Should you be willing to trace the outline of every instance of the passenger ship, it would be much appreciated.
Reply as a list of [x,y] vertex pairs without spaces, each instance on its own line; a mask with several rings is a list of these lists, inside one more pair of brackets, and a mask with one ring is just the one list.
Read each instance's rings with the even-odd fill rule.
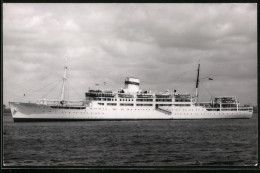
[[253,113],[253,108],[241,106],[235,96],[229,96],[215,97],[209,102],[201,103],[197,102],[198,95],[200,63],[197,71],[196,90],[195,95],[177,93],[175,89],[172,93],[168,90],[162,93],[158,93],[149,91],[143,91],[139,89],[140,81],[139,79],[132,77],[127,77],[124,82],[125,86],[124,89],[114,92],[110,90],[89,89],[85,94],[85,100],[79,101],[68,101],[64,99],[64,84],[67,79],[67,65],[64,66],[63,86],[62,89],[61,100],[56,101],[43,99],[36,103],[18,102],[9,102],[13,119],[15,122],[24,121],[48,121],[91,120],[161,120],[184,119],[214,119],[237,118],[251,118]]

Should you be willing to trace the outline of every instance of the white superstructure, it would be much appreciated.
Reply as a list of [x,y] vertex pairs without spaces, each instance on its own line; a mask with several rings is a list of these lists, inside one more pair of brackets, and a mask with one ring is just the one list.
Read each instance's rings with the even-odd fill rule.
[[[198,72],[196,86],[196,92],[195,96],[188,94],[177,94],[175,89],[173,92],[167,91],[160,93],[156,93],[149,91],[143,91],[139,90],[140,80],[132,77],[127,77],[125,80],[125,88],[115,92],[107,90],[90,90],[85,93],[85,100],[81,101],[68,101],[64,100],[64,87],[62,87],[62,95],[60,101],[54,101],[42,100],[38,103],[9,102],[13,119],[16,121],[55,121],[70,120],[138,120],[151,119],[155,120],[162,119],[166,120],[175,119],[205,119],[240,118],[251,118],[253,111],[253,107],[241,107],[235,96],[228,97],[226,96],[213,98],[210,102],[204,103],[197,103],[199,78],[199,67]],[[67,64],[64,68],[63,86],[66,79]]]

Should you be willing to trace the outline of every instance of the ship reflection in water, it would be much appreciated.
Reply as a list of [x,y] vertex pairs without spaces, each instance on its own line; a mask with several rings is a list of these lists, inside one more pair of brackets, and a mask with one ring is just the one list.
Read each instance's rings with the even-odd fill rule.
[[176,120],[172,121],[158,120],[128,121],[91,121],[85,122],[81,121],[71,122],[36,122],[14,123],[10,114],[4,117],[4,131],[6,132],[3,136],[3,154],[5,166],[110,166],[187,166],[191,165],[203,166],[207,166],[211,165],[216,166],[254,166],[257,162],[257,113],[250,119],[229,119],[207,120]]

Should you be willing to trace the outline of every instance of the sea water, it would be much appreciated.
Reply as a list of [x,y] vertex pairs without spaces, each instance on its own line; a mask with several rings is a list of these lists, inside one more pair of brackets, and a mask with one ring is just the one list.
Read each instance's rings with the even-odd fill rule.
[[252,166],[257,164],[257,113],[250,119],[234,119],[200,120],[152,120],[130,121],[87,121],[65,122],[26,122],[14,123],[10,114],[5,114],[3,117],[4,132],[3,137],[3,161],[5,166],[82,166],[86,167],[91,166],[192,166],[196,165],[203,166]]

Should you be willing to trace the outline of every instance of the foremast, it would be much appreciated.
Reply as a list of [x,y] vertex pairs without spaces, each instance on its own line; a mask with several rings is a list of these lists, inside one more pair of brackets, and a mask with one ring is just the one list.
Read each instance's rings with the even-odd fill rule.
[[61,98],[61,102],[64,102],[64,97],[65,87],[65,83],[67,79],[67,57],[66,60],[64,67],[64,72],[62,85]]

